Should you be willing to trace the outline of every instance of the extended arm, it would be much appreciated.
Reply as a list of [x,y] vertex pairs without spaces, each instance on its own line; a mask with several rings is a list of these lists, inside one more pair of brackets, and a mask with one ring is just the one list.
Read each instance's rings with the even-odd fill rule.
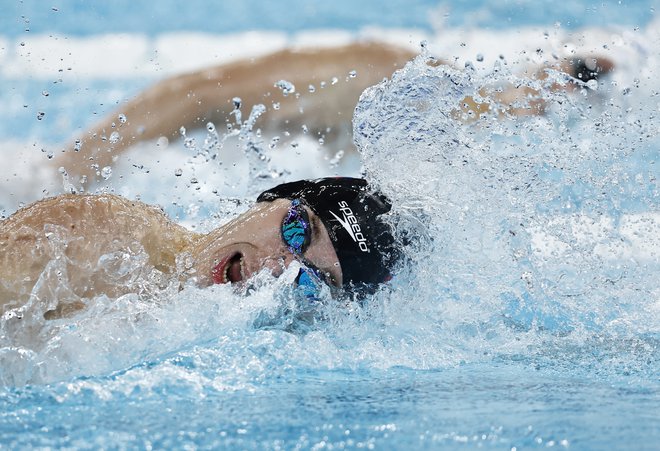
[[[363,90],[389,76],[415,55],[410,51],[384,44],[368,43],[356,43],[340,47],[302,50],[283,50],[263,57],[244,60],[166,79],[137,95],[80,136],[79,151],[74,151],[73,146],[55,157],[53,164],[57,167],[63,166],[74,179],[85,176],[91,181],[96,180],[96,170],[91,166],[103,167],[112,164],[113,158],[135,142],[162,137],[173,138],[178,136],[180,127],[192,128],[202,127],[211,120],[221,128],[234,108],[232,98],[241,97],[245,117],[254,104],[263,104],[269,108],[275,101],[280,104],[279,110],[268,113],[259,125],[265,130],[286,128],[295,133],[304,123],[310,131],[331,129],[334,138],[347,138],[350,144],[352,113]],[[273,85],[282,79],[295,84],[296,93],[285,96]],[[111,144],[110,135],[116,131],[120,140]],[[118,119],[120,113],[127,119],[123,124]],[[357,77],[349,78],[350,71],[355,71]],[[334,76],[340,81],[335,84],[331,83]],[[315,86],[314,92],[310,92],[309,85]]]

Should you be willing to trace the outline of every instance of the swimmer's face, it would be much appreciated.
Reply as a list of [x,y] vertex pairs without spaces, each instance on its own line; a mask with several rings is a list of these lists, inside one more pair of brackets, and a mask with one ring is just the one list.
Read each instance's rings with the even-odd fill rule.
[[[300,261],[303,265],[315,267],[324,276],[328,283],[339,287],[342,283],[342,274],[339,262],[326,228],[315,214],[307,207],[301,204],[292,208],[292,201],[285,199],[278,199],[274,201],[258,203],[245,213],[222,227],[212,232],[193,247],[194,266],[200,285],[205,286],[217,283],[241,283],[263,269],[268,269],[275,276],[279,276],[289,264],[295,260]],[[309,232],[306,236],[305,243],[296,251],[292,251],[290,243],[286,243],[282,230],[283,222],[304,213],[297,209],[303,209],[309,219]]]

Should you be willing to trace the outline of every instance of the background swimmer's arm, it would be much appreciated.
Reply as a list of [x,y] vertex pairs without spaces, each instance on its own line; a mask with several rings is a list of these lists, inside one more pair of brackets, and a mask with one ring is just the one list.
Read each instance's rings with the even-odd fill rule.
[[37,286],[39,302],[59,302],[56,308],[58,316],[81,307],[81,301],[102,294],[118,298],[127,288],[128,282],[107,271],[115,264],[120,265],[124,256],[165,274],[176,272],[176,256],[182,253],[195,239],[195,235],[172,222],[159,210],[145,204],[109,194],[99,195],[65,195],[40,201],[20,210],[0,224],[0,313],[13,306],[19,306],[26,302],[38,283],[46,284],[49,277],[58,279],[44,290],[51,290],[56,299],[48,299]]
[[[207,122],[213,121],[219,130],[223,130],[234,107],[232,98],[241,97],[243,119],[247,118],[253,105],[264,104],[270,111],[273,103],[280,103],[280,109],[264,115],[258,126],[264,129],[286,129],[296,133],[304,123],[311,132],[329,130],[326,143],[336,139],[343,139],[346,146],[351,146],[351,123],[353,111],[363,90],[389,76],[414,56],[413,52],[389,45],[373,43],[355,43],[340,47],[305,50],[284,50],[265,56],[231,63],[163,80],[142,92],[80,136],[80,150],[68,149],[53,159],[54,168],[64,167],[75,181],[85,175],[90,182],[96,181],[98,169],[112,164],[114,158],[133,143],[165,136],[169,139],[178,138],[180,127],[192,128],[205,126]],[[295,84],[296,93],[283,96],[281,90],[273,86],[282,79]],[[120,136],[119,142],[111,143],[109,137],[115,130]],[[125,115],[126,123],[121,124],[119,114]],[[351,71],[356,71],[356,78],[348,77]],[[311,84],[316,88],[313,93],[308,88]],[[333,84],[334,76],[339,82]]]

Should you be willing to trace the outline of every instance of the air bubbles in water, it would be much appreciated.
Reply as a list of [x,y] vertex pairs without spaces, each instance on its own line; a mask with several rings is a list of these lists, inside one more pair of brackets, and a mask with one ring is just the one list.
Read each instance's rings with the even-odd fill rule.
[[120,138],[120,134],[116,131],[115,131],[113,132],[112,132],[109,138],[109,142],[113,144],[115,144],[119,142],[121,137]]
[[119,114],[118,116],[118,120],[120,124],[125,124],[127,121],[127,117],[123,114]]

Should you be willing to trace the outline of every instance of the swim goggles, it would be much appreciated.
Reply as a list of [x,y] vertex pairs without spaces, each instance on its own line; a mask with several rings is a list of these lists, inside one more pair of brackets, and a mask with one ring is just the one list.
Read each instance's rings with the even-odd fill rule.
[[301,267],[295,281],[296,293],[310,301],[319,301],[323,284],[330,287],[326,276],[310,262],[303,257],[303,253],[305,252],[311,241],[312,228],[309,216],[302,202],[298,199],[293,199],[287,214],[282,221],[281,232],[282,238],[289,251],[301,262]]

